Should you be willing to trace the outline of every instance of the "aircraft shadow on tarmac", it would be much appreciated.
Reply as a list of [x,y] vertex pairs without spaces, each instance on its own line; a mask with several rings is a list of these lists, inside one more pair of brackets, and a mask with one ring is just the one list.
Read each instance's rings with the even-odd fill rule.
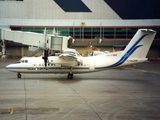
[[139,81],[144,82],[144,80],[138,78],[134,78],[134,79],[130,77],[131,78],[127,77],[123,77],[125,76],[121,77],[109,76],[110,77],[98,76],[94,75],[93,77],[93,73],[89,74],[77,74],[76,76],[76,73],[73,79],[68,79],[66,78],[66,74],[56,74],[58,75],[50,74],[42,74],[38,75],[34,74],[22,74],[22,78],[21,79],[15,78],[9,78],[10,80],[14,80],[23,81],[23,80],[27,81],[42,82],[40,81],[46,82],[44,81],[48,82],[52,82],[67,83],[76,83],[82,81],[97,81],[95,80],[100,81],[120,81],[118,82],[123,81],[123,82],[126,81]]

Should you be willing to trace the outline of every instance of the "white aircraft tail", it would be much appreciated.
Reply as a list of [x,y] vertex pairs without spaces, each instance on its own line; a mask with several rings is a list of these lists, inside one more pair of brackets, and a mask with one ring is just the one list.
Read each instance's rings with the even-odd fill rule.
[[156,34],[156,31],[155,31],[151,29],[139,29],[132,39],[131,40],[124,50],[122,54],[122,57],[127,58],[146,58],[146,56],[149,50],[154,38]]

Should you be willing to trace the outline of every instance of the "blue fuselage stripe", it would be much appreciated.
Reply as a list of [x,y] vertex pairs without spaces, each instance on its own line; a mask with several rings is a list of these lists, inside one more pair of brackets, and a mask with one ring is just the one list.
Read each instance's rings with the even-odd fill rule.
[[144,34],[146,35],[141,36],[137,42],[123,55],[125,56],[122,56],[122,57],[119,61],[112,65],[106,67],[106,68],[115,67],[120,65],[126,61],[133,53],[136,49],[142,46],[143,45],[138,45],[137,47],[137,44],[148,34]]

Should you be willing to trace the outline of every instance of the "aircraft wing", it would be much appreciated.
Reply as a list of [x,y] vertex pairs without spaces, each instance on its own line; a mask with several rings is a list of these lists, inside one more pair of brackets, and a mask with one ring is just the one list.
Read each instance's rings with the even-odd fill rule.
[[71,62],[72,61],[76,61],[78,65],[80,62],[82,64],[84,62],[75,55],[70,53],[66,54],[68,53],[63,53],[59,55],[59,58],[63,59],[63,60]]
[[59,64],[59,65],[68,67],[75,66],[81,64],[83,64],[83,60],[82,62],[81,57],[77,51],[73,50],[69,50],[71,49],[67,50],[62,53],[58,56],[52,56],[48,57],[48,60],[50,64]]

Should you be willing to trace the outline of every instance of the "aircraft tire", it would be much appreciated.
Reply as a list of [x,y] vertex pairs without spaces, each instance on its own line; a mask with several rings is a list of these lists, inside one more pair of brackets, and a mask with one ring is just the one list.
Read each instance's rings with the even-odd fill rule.
[[67,77],[69,79],[73,79],[73,74],[71,74],[69,73]]
[[17,78],[21,78],[21,74],[19,72],[17,75]]

